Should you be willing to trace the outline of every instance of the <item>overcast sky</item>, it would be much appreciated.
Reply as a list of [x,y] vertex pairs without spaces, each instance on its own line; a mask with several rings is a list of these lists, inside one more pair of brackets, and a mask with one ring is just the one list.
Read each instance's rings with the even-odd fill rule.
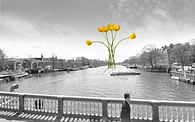
[[129,36],[130,33],[135,32],[137,36],[137,38],[133,40],[125,40],[118,46],[115,57],[117,61],[121,61],[140,52],[145,45],[154,44],[158,47],[164,46],[165,44],[169,45],[171,43],[185,43],[195,38],[195,0],[1,0],[0,9],[1,13],[0,20],[0,48],[4,50],[9,57],[40,57],[42,53],[44,57],[51,57],[52,55],[56,55],[60,58],[70,59],[81,56],[93,59],[107,59],[108,55],[106,48],[100,44],[93,44],[88,47],[85,42],[87,40],[100,40],[104,41],[102,35],[97,31],[97,27],[101,25],[105,25],[112,23],[121,25],[121,28],[117,36],[117,40]]

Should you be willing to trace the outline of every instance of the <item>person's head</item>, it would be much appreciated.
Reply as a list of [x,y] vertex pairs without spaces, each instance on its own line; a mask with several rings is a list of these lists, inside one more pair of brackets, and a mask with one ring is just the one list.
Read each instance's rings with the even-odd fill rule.
[[18,89],[19,87],[19,85],[17,84],[13,84],[11,87],[14,89]]
[[15,89],[18,89],[19,87],[19,85],[17,83],[15,86]]
[[124,96],[125,99],[130,99],[130,94],[129,93],[125,93]]

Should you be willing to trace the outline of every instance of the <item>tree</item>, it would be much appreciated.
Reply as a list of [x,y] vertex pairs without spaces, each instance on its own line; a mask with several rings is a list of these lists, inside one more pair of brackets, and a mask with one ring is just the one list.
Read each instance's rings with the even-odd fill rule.
[[133,56],[131,57],[128,58],[130,59],[126,59],[123,63],[128,64],[139,64],[139,56]]
[[169,67],[171,67],[171,64],[175,62],[173,57],[172,54],[174,46],[172,43],[168,46],[170,47],[165,47],[167,48],[168,60]]
[[189,59],[191,64],[194,63],[195,63],[195,44],[193,45],[191,45],[190,48],[190,59]]
[[7,69],[6,68],[6,62],[5,61],[6,55],[2,49],[0,49],[0,71]]
[[53,54],[51,58],[52,62],[52,66],[54,70],[55,69],[57,61],[57,59],[58,59],[56,55]]
[[175,45],[172,51],[172,58],[174,58],[176,62],[181,63],[182,67],[183,71],[184,70],[184,66],[186,65],[188,60],[189,60],[190,51],[190,47],[189,43],[185,43],[187,44],[179,44]]
[[143,62],[141,63],[145,65],[149,64],[152,68],[153,69],[156,65],[157,67],[157,63],[160,58],[161,58],[161,54],[159,50],[160,49],[155,48],[154,45],[148,45],[144,47],[142,52],[143,52],[140,56],[140,60]]

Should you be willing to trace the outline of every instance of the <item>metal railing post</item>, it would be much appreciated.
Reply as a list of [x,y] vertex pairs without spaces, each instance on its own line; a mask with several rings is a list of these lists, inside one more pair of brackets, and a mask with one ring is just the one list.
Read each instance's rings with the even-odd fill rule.
[[159,122],[159,111],[158,107],[159,105],[159,101],[155,100],[153,100],[152,103],[152,121],[155,122]]
[[19,112],[22,112],[20,113],[24,112],[24,94],[18,94],[19,96]]
[[63,97],[61,96],[56,97],[58,98],[58,116],[60,116],[60,118],[63,114]]
[[107,100],[102,100],[102,117],[103,121],[107,121],[108,117],[108,108],[107,105],[108,107],[107,103],[108,104]]

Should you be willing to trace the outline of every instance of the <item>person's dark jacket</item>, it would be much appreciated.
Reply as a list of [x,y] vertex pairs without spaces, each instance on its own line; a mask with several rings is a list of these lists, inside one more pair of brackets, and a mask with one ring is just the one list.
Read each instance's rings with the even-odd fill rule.
[[121,121],[124,122],[130,122],[130,110],[131,112],[130,106],[127,101],[124,101],[122,104],[121,117]]

